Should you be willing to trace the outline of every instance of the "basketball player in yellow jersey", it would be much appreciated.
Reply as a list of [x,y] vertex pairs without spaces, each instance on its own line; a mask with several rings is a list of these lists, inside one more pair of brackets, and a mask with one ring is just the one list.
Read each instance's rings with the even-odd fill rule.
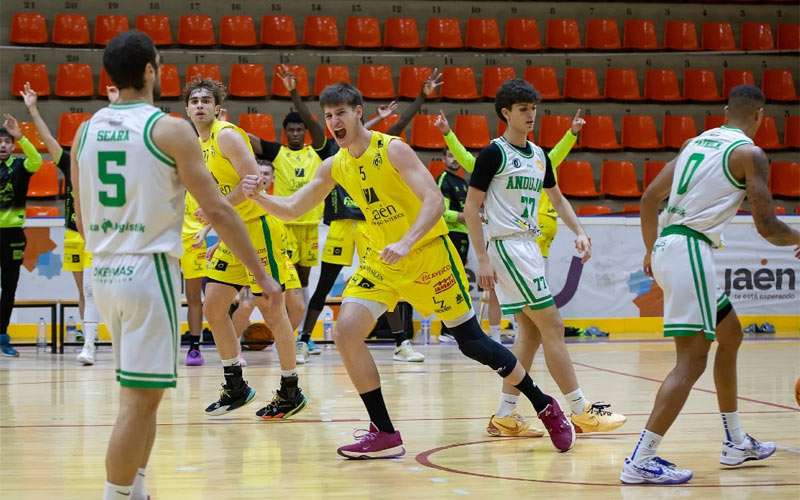
[[387,458],[403,455],[405,451],[400,433],[394,429],[381,392],[379,375],[373,359],[364,342],[379,316],[403,299],[424,314],[435,313],[449,328],[464,354],[490,367],[517,387],[532,401],[548,429],[555,445],[562,451],[569,449],[574,439],[571,426],[553,398],[544,394],[534,383],[510,351],[487,337],[481,330],[472,308],[464,269],[450,240],[442,216],[444,205],[442,195],[428,171],[410,147],[395,137],[366,129],[362,124],[363,104],[361,93],[350,84],[335,84],[326,88],[319,97],[326,123],[341,149],[336,155],[325,160],[310,183],[288,198],[261,194],[260,178],[249,175],[242,183],[243,191],[271,213],[289,221],[320,203],[338,182],[365,214],[371,246],[346,287],[338,321],[334,329],[334,338],[348,373],[363,401],[371,421],[369,432],[353,444],[339,448],[338,454],[350,458]]
[[[281,386],[273,400],[256,413],[263,418],[288,417],[300,411],[308,402],[298,385],[294,352],[294,342],[283,296],[277,301],[268,303],[261,295],[261,291],[253,277],[223,241],[218,247],[208,265],[204,312],[211,326],[224,369],[225,381],[219,399],[205,409],[207,415],[223,415],[248,403],[255,397],[255,392],[242,377],[237,336],[229,314],[229,309],[237,292],[244,286],[249,286],[256,297],[256,304],[274,334],[281,367]],[[283,285],[286,279],[282,258],[280,231],[269,221],[261,207],[245,197],[239,186],[240,179],[249,174],[258,175],[258,167],[246,133],[231,123],[215,119],[226,93],[222,84],[211,80],[194,80],[188,84],[185,92],[186,112],[197,130],[206,165],[218,184],[221,193],[227,197],[245,224],[252,242],[266,270]]]

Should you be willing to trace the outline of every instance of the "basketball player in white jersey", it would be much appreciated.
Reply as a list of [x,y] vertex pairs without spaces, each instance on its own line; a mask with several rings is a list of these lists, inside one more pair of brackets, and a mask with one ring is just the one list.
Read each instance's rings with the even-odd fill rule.
[[[508,80],[499,88],[495,100],[496,114],[509,125],[503,136],[493,140],[477,157],[463,213],[479,262],[478,273],[479,283],[482,288],[495,290],[503,313],[515,315],[520,328],[519,344],[516,350],[523,367],[530,369],[536,350],[543,345],[548,369],[568,402],[572,413],[571,420],[577,432],[606,432],[624,425],[625,416],[611,412],[607,404],[589,403],[579,386],[563,336],[563,322],[551,295],[545,275],[545,262],[536,241],[539,231],[537,223],[539,199],[543,188],[564,223],[576,234],[575,247],[585,263],[590,258],[591,244],[575,213],[558,188],[549,157],[538,146],[527,140],[527,135],[533,129],[539,95],[529,83],[520,79]],[[504,383],[498,414],[512,414],[519,394],[514,387]],[[488,250],[486,245],[479,212],[482,205],[487,220]],[[519,416],[519,426],[524,427],[528,424]],[[494,415],[489,424],[490,428],[496,424]]]
[[280,285],[267,276],[233,207],[223,198],[205,166],[195,133],[188,122],[170,117],[153,106],[153,94],[159,80],[159,57],[150,39],[139,31],[129,31],[116,36],[105,49],[103,60],[105,70],[120,91],[119,101],[97,112],[79,128],[71,151],[77,226],[94,256],[93,281],[98,311],[111,332],[117,380],[121,385],[118,417],[111,436],[106,457],[105,499],[148,499],[143,475],[156,434],[156,413],[165,388],[176,387],[178,346],[179,259],[182,250],[181,231],[185,186],[195,198],[216,230],[245,264],[272,300],[282,294]]
[[[774,443],[760,442],[743,432],[737,409],[737,385],[736,358],[742,335],[741,325],[729,300],[717,284],[712,249],[719,247],[723,230],[737,212],[744,198],[748,198],[757,230],[768,242],[779,246],[800,245],[800,234],[776,218],[768,184],[769,162],[764,152],[752,142],[763,117],[764,95],[758,87],[743,84],[732,89],[725,112],[725,126],[709,130],[685,143],[677,157],[668,163],[646,190],[641,201],[641,228],[645,246],[644,271],[653,277],[664,292],[664,336],[674,337],[677,352],[676,365],[659,388],[651,415],[630,457],[626,458],[621,475],[622,483],[682,484],[692,479],[692,473],[657,456],[657,447],[683,406],[693,385],[705,370],[709,348],[715,337],[719,341],[714,364],[714,377],[724,434],[720,464],[733,466],[752,460],[762,460],[773,454],[776,448]],[[658,208],[668,196],[667,205],[658,224]]]

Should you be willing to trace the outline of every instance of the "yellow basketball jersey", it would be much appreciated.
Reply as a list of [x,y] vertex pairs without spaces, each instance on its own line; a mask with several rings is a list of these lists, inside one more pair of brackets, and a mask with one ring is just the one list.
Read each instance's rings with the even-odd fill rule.
[[182,237],[187,238],[192,237],[203,229],[204,225],[195,217],[194,213],[199,207],[199,205],[195,198],[187,191],[185,197],[185,210],[182,228]]
[[[418,216],[422,203],[389,160],[388,153],[389,142],[398,138],[372,130],[370,145],[359,158],[352,157],[347,149],[342,149],[334,156],[332,168],[332,178],[344,188],[362,211],[368,224],[370,245],[377,251],[381,251],[384,247],[401,239],[410,228]],[[437,237],[449,233],[444,221],[441,217],[430,231],[417,242],[413,248],[417,248]]]
[[[221,154],[217,139],[221,131],[227,128],[231,128],[241,135],[251,153],[253,152],[248,135],[242,129],[231,123],[225,121],[215,120],[212,126],[210,135],[207,141],[200,140],[205,164],[217,182],[221,193],[226,196],[237,186],[241,178],[231,162]],[[244,221],[252,220],[266,213],[261,206],[254,201],[248,199],[235,207],[236,211]]]
[[[322,161],[312,145],[307,145],[301,149],[293,150],[285,146],[281,147],[278,154],[273,162],[275,174],[274,189],[274,194],[278,196],[290,196],[311,181],[315,176],[318,168]],[[319,224],[323,214],[324,202],[320,204],[296,219],[286,222],[290,224]]]

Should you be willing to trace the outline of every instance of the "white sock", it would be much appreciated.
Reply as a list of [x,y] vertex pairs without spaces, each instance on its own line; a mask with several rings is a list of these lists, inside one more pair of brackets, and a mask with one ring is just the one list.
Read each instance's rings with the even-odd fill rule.
[[135,477],[131,492],[131,500],[147,500],[148,496],[148,492],[146,487],[145,482],[146,477],[145,468],[139,468]]
[[130,495],[132,486],[122,486],[111,483],[107,481],[105,483],[103,500],[130,500]]
[[517,403],[519,396],[505,393],[501,393],[500,402],[497,411],[495,412],[495,416],[500,417],[505,417],[509,416],[513,413],[516,408]]
[[494,340],[498,341],[501,340],[500,325],[490,325],[490,337]]
[[570,406],[572,413],[578,415],[584,413],[586,404],[587,403],[583,393],[581,389],[577,387],[577,389],[571,392],[564,395]]
[[223,367],[226,367],[239,365],[239,358],[237,355],[237,357],[229,359],[221,359],[221,360]]
[[296,369],[292,369],[288,370],[281,370],[281,376],[282,378],[293,377],[297,377],[297,374]]
[[745,434],[742,429],[739,415],[737,411],[726,413],[724,412],[720,413],[722,419],[724,434],[725,432],[725,440],[732,442],[735,444],[741,444],[745,439]]
[[640,464],[650,458],[656,456],[658,447],[663,436],[661,436],[645,429],[641,433],[635,449],[631,455],[630,460],[636,464]]
[[84,346],[93,346],[97,338],[97,331],[98,331],[96,322],[83,322],[84,338]]

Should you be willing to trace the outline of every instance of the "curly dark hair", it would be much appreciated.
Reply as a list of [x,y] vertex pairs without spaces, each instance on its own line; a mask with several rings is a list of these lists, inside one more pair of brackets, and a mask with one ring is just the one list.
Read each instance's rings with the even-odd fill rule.
[[140,91],[144,86],[144,72],[147,64],[150,63],[154,69],[157,69],[157,51],[150,37],[141,31],[131,30],[119,34],[112,39],[105,48],[103,55],[103,65],[111,80],[118,89],[133,88]]
[[521,79],[512,79],[504,82],[497,91],[495,99],[495,109],[498,116],[502,121],[507,122],[501,111],[503,108],[511,110],[513,105],[519,103],[538,103],[540,100],[540,95],[528,81]]
[[211,79],[197,77],[186,84],[183,92],[183,96],[186,106],[193,92],[199,89],[204,89],[212,93],[215,101],[215,105],[222,105],[227,93],[225,85],[221,82]]

